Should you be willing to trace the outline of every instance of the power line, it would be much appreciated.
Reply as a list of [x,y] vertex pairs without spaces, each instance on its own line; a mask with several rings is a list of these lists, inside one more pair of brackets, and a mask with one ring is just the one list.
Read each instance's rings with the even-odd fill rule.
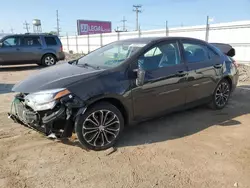
[[136,12],[136,30],[137,32],[139,28],[138,15],[138,14],[142,12],[140,9],[142,6],[143,5],[133,5],[134,8],[136,8],[132,10],[135,12]]
[[28,34],[29,32],[29,25],[26,21],[23,23],[24,27],[24,28],[27,32]]
[[125,16],[123,16],[123,20],[120,21],[123,22],[123,31],[126,31],[126,23],[127,19],[126,21]]
[[60,36],[60,30],[59,21],[59,17],[58,10],[56,10],[56,16],[57,28],[56,26],[57,31],[57,35]]

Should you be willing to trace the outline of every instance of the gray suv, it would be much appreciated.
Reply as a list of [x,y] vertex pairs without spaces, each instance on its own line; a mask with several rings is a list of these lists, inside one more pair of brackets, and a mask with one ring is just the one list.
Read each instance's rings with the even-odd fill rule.
[[62,44],[60,40],[56,35],[46,34],[16,34],[14,35],[9,35],[0,37],[0,65],[10,65],[27,64],[31,64],[35,63],[44,66],[48,66],[55,65],[57,61],[65,59],[65,55],[63,51]]

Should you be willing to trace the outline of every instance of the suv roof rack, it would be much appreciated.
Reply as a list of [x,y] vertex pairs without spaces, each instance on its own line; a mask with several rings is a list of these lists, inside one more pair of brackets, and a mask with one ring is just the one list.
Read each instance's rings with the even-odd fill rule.
[[25,35],[31,35],[29,34],[34,35],[54,35],[56,34],[48,33],[25,33]]

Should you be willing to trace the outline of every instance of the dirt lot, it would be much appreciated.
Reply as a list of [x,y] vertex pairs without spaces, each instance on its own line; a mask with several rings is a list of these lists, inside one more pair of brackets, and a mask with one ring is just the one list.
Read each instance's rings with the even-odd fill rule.
[[150,187],[190,187],[194,188],[209,187],[213,188],[244,187],[250,187],[250,87],[246,82],[240,83],[227,107],[220,111],[213,111],[205,107],[201,107],[171,115],[126,129],[123,137],[116,146],[117,150],[111,154],[107,151],[98,152],[82,150],[77,143],[64,143],[48,140],[38,133],[34,131],[13,123],[6,115],[9,109],[13,94],[9,92],[14,83],[37,71],[37,66],[0,68],[0,155],[0,187],[6,188],[49,187],[77,187],[100,188],[137,187],[143,188]]

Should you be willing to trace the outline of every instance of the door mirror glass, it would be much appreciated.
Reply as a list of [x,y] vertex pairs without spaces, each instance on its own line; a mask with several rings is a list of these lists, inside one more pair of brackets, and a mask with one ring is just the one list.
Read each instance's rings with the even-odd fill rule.
[[138,60],[138,69],[135,70],[136,74],[137,74],[136,83],[137,86],[142,86],[144,84],[145,74],[145,70],[142,68],[141,63],[140,61],[142,60]]

